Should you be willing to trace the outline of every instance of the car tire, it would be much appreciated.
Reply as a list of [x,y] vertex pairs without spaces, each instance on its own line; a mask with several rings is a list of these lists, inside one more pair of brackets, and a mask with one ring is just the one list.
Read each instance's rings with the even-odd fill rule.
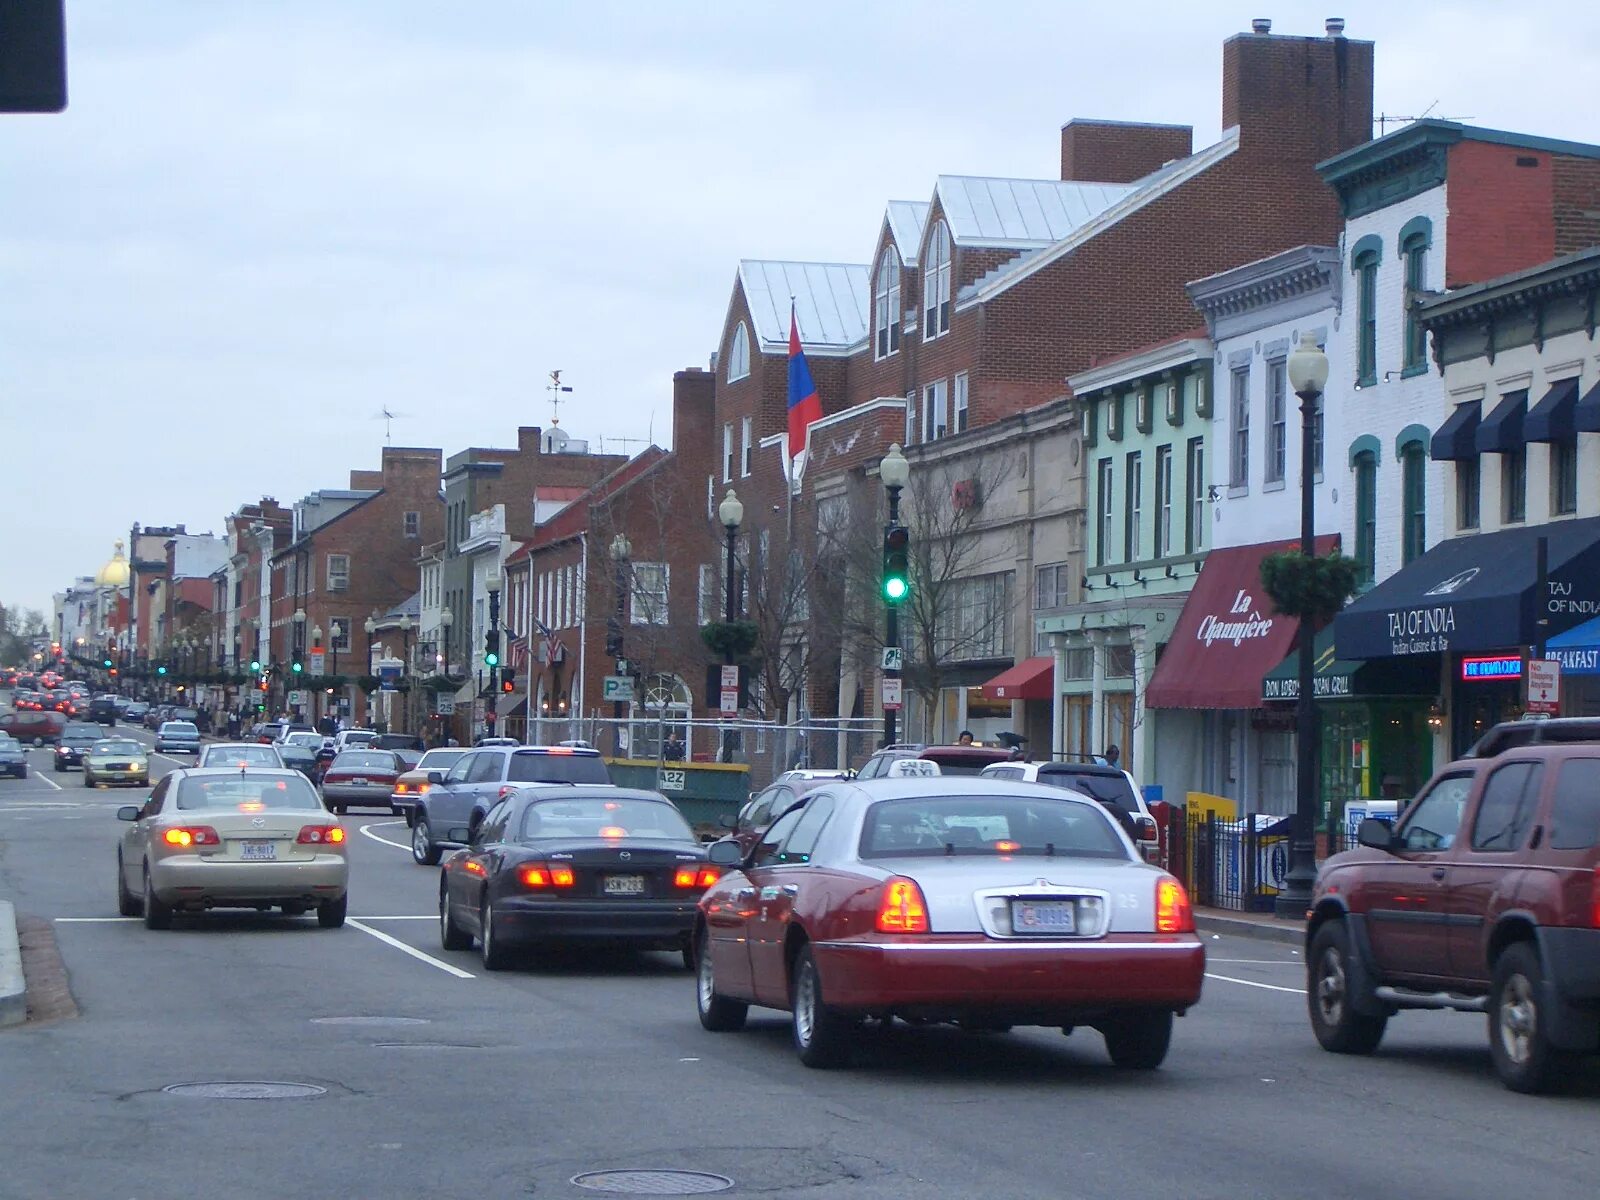
[[740,1030],[746,1025],[749,1004],[732,999],[717,992],[707,934],[702,933],[697,943],[696,996],[698,1016],[703,1029],[713,1032],[731,1032]]
[[1572,1073],[1575,1056],[1551,1045],[1540,1009],[1545,974],[1537,949],[1529,942],[1517,942],[1505,948],[1494,963],[1488,1013],[1488,1027],[1491,1055],[1496,1072],[1507,1088],[1520,1093],[1535,1094],[1550,1091]]
[[1339,1054],[1369,1055],[1377,1049],[1386,1027],[1388,1017],[1364,1015],[1351,1005],[1349,960],[1352,954],[1348,930],[1343,920],[1330,920],[1318,930],[1312,941],[1308,958],[1307,1008],[1314,1035],[1325,1050]]
[[441,883],[440,894],[440,923],[441,945],[445,951],[463,951],[472,949],[473,940],[469,932],[461,927],[450,910],[447,899],[448,893],[446,884]]
[[173,907],[159,900],[153,890],[147,866],[144,873],[144,888],[142,906],[145,928],[152,930],[165,930],[171,928],[174,912]]
[[412,831],[412,855],[415,862],[422,866],[437,866],[442,855],[442,848],[435,844],[431,837],[431,830],[425,817],[419,817]]
[[851,1058],[855,1040],[853,1023],[842,1014],[826,1005],[820,975],[810,945],[802,946],[791,970],[791,1029],[796,1052],[802,1064],[810,1068],[825,1069],[845,1065]]
[[340,928],[345,924],[348,906],[348,891],[334,900],[329,900],[319,903],[317,910],[319,926],[326,929]]
[[332,807],[336,815],[342,816],[346,815],[347,810],[347,806],[343,804],[337,804]]
[[124,917],[140,917],[144,911],[142,901],[129,890],[126,883],[123,859],[119,848],[117,855],[117,894],[119,914]]
[[501,971],[510,968],[512,964],[509,948],[494,932],[495,916],[492,901],[485,897],[480,912],[480,944],[481,960],[486,971]]
[[1168,1052],[1174,1018],[1171,1010],[1157,1011],[1136,1011],[1122,1014],[1103,1025],[1101,1030],[1109,1056],[1117,1068],[1134,1070],[1153,1070],[1160,1066]]

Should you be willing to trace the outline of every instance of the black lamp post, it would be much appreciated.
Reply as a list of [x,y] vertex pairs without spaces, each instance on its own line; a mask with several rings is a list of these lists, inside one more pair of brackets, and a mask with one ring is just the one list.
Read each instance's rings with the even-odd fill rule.
[[[376,676],[377,670],[375,665],[374,654],[375,647],[374,638],[377,627],[375,619],[369,616],[364,622],[363,628],[367,636],[368,676],[370,682],[370,677]],[[369,727],[373,724],[375,711],[375,702],[373,698],[373,690],[366,693],[366,722]]]
[[[614,565],[615,591],[615,612],[608,630],[607,652],[614,660],[614,667],[619,675],[623,673],[624,635],[627,619],[627,600],[632,546],[627,537],[619,531],[613,538],[609,548],[609,553]],[[617,757],[622,757],[628,749],[624,746],[623,723],[626,716],[626,702],[619,699],[613,702],[614,734],[614,750]]]
[[411,703],[411,636],[413,624],[409,615],[402,615],[397,623],[402,635],[401,710],[401,732],[410,733],[411,721],[410,715]]
[[[718,515],[725,532],[725,623],[731,627],[738,616],[738,581],[736,577],[736,541],[744,513],[744,506],[730,486],[718,509]],[[728,728],[724,731],[721,762],[733,762],[734,731]],[[735,661],[730,628],[724,646],[724,666],[733,665]]]
[[[338,649],[341,638],[345,636],[346,629],[338,622],[331,622],[328,648],[331,655],[331,666],[330,677],[338,677]],[[334,698],[333,704],[335,709],[339,709],[343,697],[342,690],[336,686],[330,689],[330,693]],[[334,711],[327,714],[338,719]]]
[[[1317,873],[1315,835],[1318,812],[1318,716],[1314,695],[1314,631],[1310,619],[1302,616],[1298,636],[1298,692],[1296,708],[1296,801],[1290,843],[1289,869],[1274,906],[1278,917],[1303,921],[1311,897]],[[1300,553],[1308,557],[1315,557],[1315,425],[1329,370],[1327,357],[1310,334],[1302,332],[1287,362],[1289,384],[1301,402],[1301,510]]]
[[[879,465],[880,479],[887,493],[889,526],[898,525],[900,496],[909,479],[910,465],[898,443],[891,446]],[[885,596],[886,615],[885,646],[888,650],[900,649],[899,605]],[[884,744],[888,746],[896,744],[898,711],[885,705],[883,717],[884,723]],[[884,668],[884,678],[900,677],[900,671]]]
[[[485,588],[488,594],[489,607],[488,616],[491,641],[497,660],[499,654],[500,596],[503,580],[498,564],[491,564],[485,579]],[[500,674],[498,660],[489,666],[488,694],[485,709],[485,733],[493,737],[497,732],[497,701]]]

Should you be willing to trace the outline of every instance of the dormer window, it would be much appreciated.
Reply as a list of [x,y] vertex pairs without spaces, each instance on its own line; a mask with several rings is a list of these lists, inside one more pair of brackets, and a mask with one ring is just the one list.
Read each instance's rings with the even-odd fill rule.
[[730,346],[727,368],[727,382],[731,383],[747,377],[750,373],[750,344],[747,326],[741,321],[734,332]]
[[925,341],[934,339],[948,332],[950,327],[951,289],[951,243],[947,225],[940,220],[933,227],[929,235],[923,270],[924,300],[923,335]]
[[880,360],[898,352],[900,340],[901,264],[897,252],[892,248],[885,248],[879,259],[875,290],[874,323],[875,358]]

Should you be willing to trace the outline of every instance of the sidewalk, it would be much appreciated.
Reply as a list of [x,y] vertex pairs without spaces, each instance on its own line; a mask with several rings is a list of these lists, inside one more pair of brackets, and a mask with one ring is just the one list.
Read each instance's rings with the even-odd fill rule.
[[1305,935],[1305,922],[1280,919],[1268,913],[1246,912],[1197,906],[1194,911],[1196,927],[1202,932],[1245,937],[1299,947],[1303,946]]
[[27,1018],[26,985],[22,970],[21,955],[14,906],[9,902],[0,900],[0,1027],[23,1022]]

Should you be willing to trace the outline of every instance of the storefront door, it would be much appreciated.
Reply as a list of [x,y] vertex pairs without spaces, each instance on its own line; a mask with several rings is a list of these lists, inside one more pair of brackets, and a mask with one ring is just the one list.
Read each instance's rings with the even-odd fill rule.
[[1451,707],[1452,739],[1452,757],[1460,757],[1489,729],[1498,722],[1516,720],[1522,712],[1521,696],[1522,684],[1520,679],[1470,682],[1458,681],[1454,687]]

